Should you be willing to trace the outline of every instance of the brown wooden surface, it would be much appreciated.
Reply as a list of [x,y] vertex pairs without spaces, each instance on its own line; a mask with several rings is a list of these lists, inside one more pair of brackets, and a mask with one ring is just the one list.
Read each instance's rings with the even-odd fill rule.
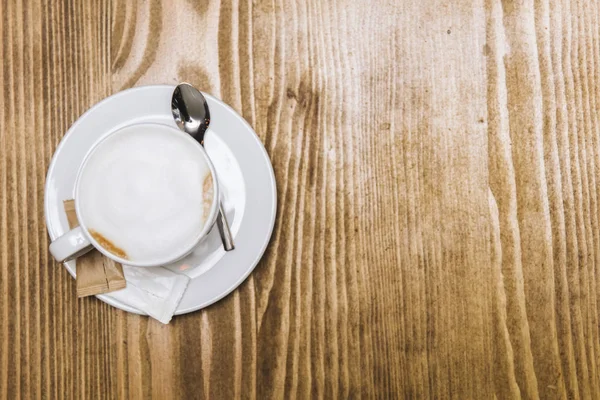
[[[203,399],[410,398],[503,399],[600,398],[599,284],[600,276],[600,6],[596,0],[361,0],[62,1],[2,0],[0,8],[0,398],[162,398]],[[253,274],[229,297],[201,312],[175,318],[169,326],[115,309],[93,298],[76,299],[75,284],[63,267],[50,260],[43,214],[43,188],[49,160],[65,131],[87,108],[108,95],[135,85],[174,83],[184,79],[232,104],[255,128],[272,159],[278,184],[278,218],[270,247]]]

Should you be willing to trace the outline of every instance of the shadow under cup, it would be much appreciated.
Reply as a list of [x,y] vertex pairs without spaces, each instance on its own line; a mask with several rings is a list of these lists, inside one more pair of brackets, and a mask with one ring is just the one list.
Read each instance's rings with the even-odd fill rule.
[[75,206],[81,229],[90,244],[107,256],[120,263],[133,266],[150,267],[170,264],[186,256],[206,237],[215,221],[218,211],[219,188],[215,170],[203,147],[189,135],[166,125],[145,123],[127,126],[109,134],[96,143],[85,157],[78,174],[75,187]]

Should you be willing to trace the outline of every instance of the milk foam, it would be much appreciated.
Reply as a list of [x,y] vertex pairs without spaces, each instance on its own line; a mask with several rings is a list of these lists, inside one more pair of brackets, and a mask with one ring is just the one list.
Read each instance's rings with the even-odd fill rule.
[[80,218],[87,229],[98,233],[127,254],[127,260],[143,263],[151,263],[181,254],[196,242],[203,229],[211,207],[206,204],[205,196],[212,203],[212,193],[204,193],[213,189],[211,172],[205,159],[185,134],[160,126],[143,125],[129,127],[111,135],[100,143],[88,160],[81,175],[77,196]]

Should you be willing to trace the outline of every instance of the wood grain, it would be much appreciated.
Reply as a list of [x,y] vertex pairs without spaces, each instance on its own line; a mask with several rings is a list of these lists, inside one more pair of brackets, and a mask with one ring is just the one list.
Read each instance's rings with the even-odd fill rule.
[[[600,188],[600,81],[600,8],[597,0],[458,0],[296,1],[280,0],[74,1],[0,0],[0,80],[3,88],[0,98],[0,398],[176,398],[195,399],[416,398],[497,399],[522,398],[599,398]],[[252,275],[229,297],[202,311],[174,318],[170,325],[124,313],[92,298],[76,299],[74,280],[49,255],[43,211],[43,187],[50,158],[68,127],[93,103],[130,86],[178,82],[184,79],[230,103],[254,127],[272,159],[278,184],[278,217],[270,247]]]

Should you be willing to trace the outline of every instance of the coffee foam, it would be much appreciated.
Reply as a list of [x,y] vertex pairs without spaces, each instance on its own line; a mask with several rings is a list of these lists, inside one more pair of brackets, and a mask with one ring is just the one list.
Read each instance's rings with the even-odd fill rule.
[[104,239],[100,243],[106,250],[122,258],[141,263],[152,263],[182,254],[196,242],[204,227],[213,202],[213,179],[208,164],[193,142],[184,134],[165,127],[144,125],[129,127],[111,135],[100,143],[88,160],[81,175],[77,196],[79,217],[86,228]]

